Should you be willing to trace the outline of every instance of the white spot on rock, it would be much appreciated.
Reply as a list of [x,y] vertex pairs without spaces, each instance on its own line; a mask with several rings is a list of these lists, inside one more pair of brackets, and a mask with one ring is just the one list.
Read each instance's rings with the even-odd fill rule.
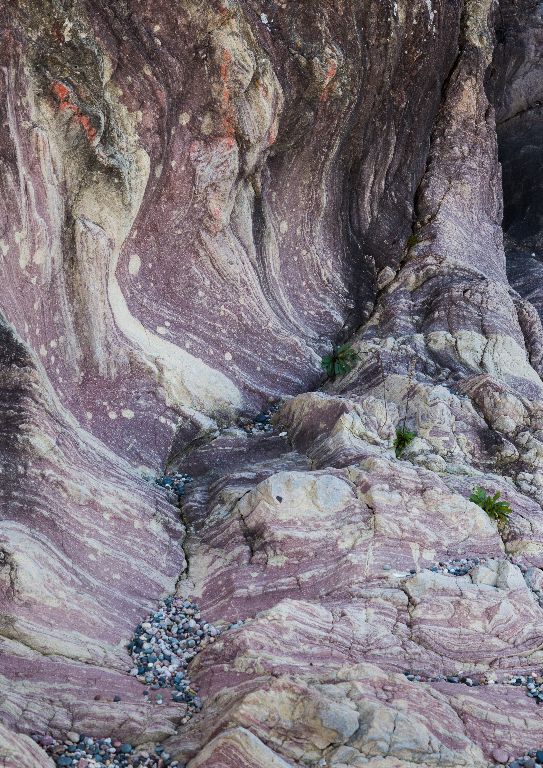
[[63,26],[62,32],[65,42],[71,41],[72,37],[72,31],[73,23],[69,19],[65,19]]
[[231,361],[232,359],[232,354],[230,352],[226,352],[224,355],[224,356],[227,361]]
[[133,411],[129,409],[122,409],[121,413],[124,419],[130,419],[134,418],[134,414],[135,415]]
[[138,274],[141,266],[141,260],[138,254],[132,254],[129,259],[128,270],[130,275],[134,276]]

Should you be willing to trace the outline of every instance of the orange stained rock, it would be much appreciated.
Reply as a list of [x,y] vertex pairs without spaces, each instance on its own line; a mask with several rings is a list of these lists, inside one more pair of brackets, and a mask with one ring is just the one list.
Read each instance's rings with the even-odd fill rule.
[[82,111],[79,106],[71,101],[71,91],[65,84],[59,81],[54,81],[51,85],[51,90],[53,94],[59,102],[59,108],[63,111],[68,110],[72,112],[74,117],[77,122],[83,129],[89,142],[92,143],[96,138],[97,132],[91,122],[89,116]]
[[270,147],[276,143],[278,132],[278,127],[277,123],[273,123],[268,132],[267,141],[267,146]]
[[66,85],[59,81],[54,81],[51,86],[51,90],[53,93],[61,103],[68,101],[70,93],[69,89]]
[[336,61],[333,61],[328,68],[325,77],[323,90],[320,97],[320,102],[326,102],[330,94],[331,86],[331,82],[337,74],[337,70],[338,66]]
[[231,92],[228,83],[232,61],[232,52],[228,49],[223,49],[221,58],[220,71],[220,78],[223,84],[220,97],[222,113],[222,127],[227,136],[232,137],[235,135],[236,125],[234,109],[232,102]]

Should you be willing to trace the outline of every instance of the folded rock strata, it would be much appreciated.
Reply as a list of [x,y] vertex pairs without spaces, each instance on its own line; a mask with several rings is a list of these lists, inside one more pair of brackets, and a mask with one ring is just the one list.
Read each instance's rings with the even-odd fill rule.
[[[0,765],[44,768],[55,763],[28,737],[38,734],[65,741],[73,732],[145,746],[161,743],[170,758],[192,768],[327,766],[490,768],[543,748],[543,728],[537,702],[524,684],[543,670],[543,384],[541,158],[542,11],[536,0],[299,1],[256,0],[80,2],[13,0],[0,21],[0,254],[3,278],[0,285]],[[131,672],[127,643],[161,598],[173,593],[193,600],[222,633],[195,657],[187,672],[204,705],[192,718],[167,690],[161,707]],[[347,342],[358,355],[352,371],[324,384],[320,362],[333,343]],[[468,499],[476,486],[501,494],[513,510],[507,525],[499,525]],[[166,471],[191,475],[180,510],[154,481]],[[239,426],[278,400],[273,432]],[[394,443],[399,427],[417,435],[398,458]]]

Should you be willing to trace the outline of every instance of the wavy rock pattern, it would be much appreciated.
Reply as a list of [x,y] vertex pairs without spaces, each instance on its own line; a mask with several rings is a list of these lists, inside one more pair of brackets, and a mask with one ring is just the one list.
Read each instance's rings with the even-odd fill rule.
[[[0,764],[39,768],[54,764],[29,734],[112,736],[144,747],[161,741],[168,755],[191,768],[326,766],[489,768],[543,747],[543,728],[535,699],[510,678],[540,674],[543,667],[543,351],[541,257],[541,92],[543,14],[536,0],[438,0],[206,1],[13,0],[0,26],[0,260],[0,440],[1,474],[0,587]],[[197,600],[205,618],[223,630],[191,663],[188,673],[204,704],[194,718],[166,692],[160,707],[154,694],[144,697],[126,647],[135,628],[166,594]],[[359,359],[350,373],[322,385],[320,362],[333,340],[351,343]],[[475,485],[501,493],[513,510],[508,524],[500,527],[468,499]],[[153,481],[165,468],[192,475],[180,512]],[[272,434],[241,429],[239,419],[280,400]],[[399,459],[393,448],[399,426],[417,434]],[[446,566],[463,559],[468,564],[460,576]]]

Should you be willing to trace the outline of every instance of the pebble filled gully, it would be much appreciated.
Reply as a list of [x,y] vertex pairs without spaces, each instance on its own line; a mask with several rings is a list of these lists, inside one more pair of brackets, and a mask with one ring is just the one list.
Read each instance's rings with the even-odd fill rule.
[[[162,704],[167,691],[172,701],[185,704],[186,711],[181,723],[187,723],[196,711],[201,709],[201,701],[186,672],[189,663],[202,648],[214,642],[220,631],[201,617],[198,606],[191,601],[170,597],[160,603],[157,611],[136,627],[133,639],[128,645],[134,665],[130,673],[145,685],[143,695],[150,701],[158,705]],[[170,755],[159,746],[152,751],[138,751],[131,743],[121,743],[110,738],[97,739],[71,732],[63,743],[48,736],[34,736],[35,740],[45,749],[59,767],[86,768],[139,766],[180,768],[178,761],[171,761]]]
[[[143,695],[151,704],[162,705],[167,694],[171,701],[185,705],[185,714],[181,721],[185,725],[202,706],[201,700],[186,673],[189,663],[202,648],[215,641],[220,631],[202,618],[198,605],[188,600],[170,597],[159,603],[158,610],[136,627],[133,638],[127,647],[134,663],[130,673],[144,685]],[[172,761],[171,757],[160,745],[151,750],[142,750],[130,743],[109,738],[99,739],[70,731],[64,740],[58,740],[49,735],[34,734],[33,738],[50,756],[59,768],[125,768],[129,766],[145,768],[183,768],[178,761]],[[153,480],[165,490],[171,503],[179,504],[192,477],[181,473],[172,473]],[[271,431],[271,411],[256,418],[252,427],[256,431]],[[227,627],[232,628],[241,625],[241,621]]]

